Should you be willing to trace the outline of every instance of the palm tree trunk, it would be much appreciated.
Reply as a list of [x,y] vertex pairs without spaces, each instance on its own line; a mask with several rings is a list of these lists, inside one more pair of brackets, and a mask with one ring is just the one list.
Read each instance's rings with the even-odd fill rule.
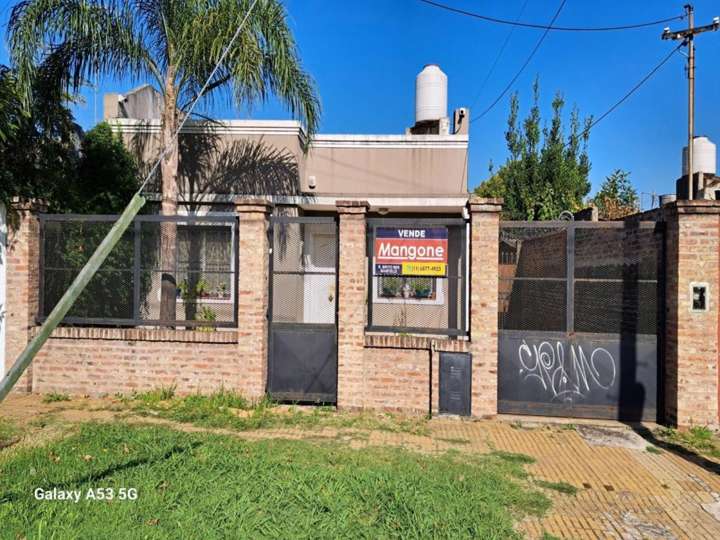
[[[178,117],[176,104],[175,71],[174,66],[169,66],[167,72],[164,96],[164,106],[162,115],[161,142],[161,149],[168,149],[166,154],[161,163],[162,196],[161,213],[165,216],[173,216],[177,215],[179,147],[178,138],[172,139],[178,124]],[[177,265],[177,224],[173,222],[161,222],[160,254],[162,275],[161,280],[161,294],[160,317],[161,321],[176,321],[176,308],[177,286],[175,274]]]

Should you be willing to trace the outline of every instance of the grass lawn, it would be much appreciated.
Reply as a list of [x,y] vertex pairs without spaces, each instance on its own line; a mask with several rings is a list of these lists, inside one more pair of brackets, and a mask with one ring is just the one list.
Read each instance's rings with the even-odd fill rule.
[[[234,538],[439,537],[518,538],[512,524],[526,514],[541,514],[549,508],[549,500],[529,483],[524,468],[530,458],[508,453],[477,455],[455,452],[435,457],[394,448],[375,448],[359,451],[334,443],[274,440],[247,442],[231,436],[180,432],[165,427],[88,423],[66,438],[41,447],[0,451],[0,517],[3,538]],[[80,490],[80,502],[34,500],[34,489]],[[114,500],[86,500],[89,488],[114,488]],[[119,500],[120,488],[137,489],[137,501]]]
[[338,415],[333,407],[313,407],[309,408],[289,407],[279,407],[267,399],[254,404],[241,395],[231,391],[221,390],[211,394],[192,394],[184,396],[175,396],[173,388],[162,388],[124,398],[121,400],[136,413],[205,427],[233,429],[239,431],[288,427],[353,429],[391,431],[423,435],[427,434],[427,418],[420,416],[402,416],[372,412],[362,412]]

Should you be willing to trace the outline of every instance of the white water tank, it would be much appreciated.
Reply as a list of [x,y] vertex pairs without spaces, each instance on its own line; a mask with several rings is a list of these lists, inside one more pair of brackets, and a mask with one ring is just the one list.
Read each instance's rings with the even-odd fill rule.
[[426,121],[437,120],[447,117],[447,77],[437,65],[428,63],[416,77],[415,94],[416,101],[415,106],[415,123]]
[[[717,158],[716,145],[710,141],[707,137],[703,136],[694,137],[693,144],[694,151],[693,154],[693,173],[701,172],[708,174],[716,174],[716,162]],[[687,162],[687,146],[684,146],[682,154],[682,176],[686,175],[688,167]]]

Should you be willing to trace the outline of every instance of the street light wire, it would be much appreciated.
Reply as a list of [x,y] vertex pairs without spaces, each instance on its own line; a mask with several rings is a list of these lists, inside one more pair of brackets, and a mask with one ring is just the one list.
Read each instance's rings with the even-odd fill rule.
[[502,91],[490,105],[479,114],[471,119],[471,123],[483,117],[491,111],[510,89],[523,72],[539,49],[542,44],[549,33],[550,29],[560,14],[567,0],[562,0],[551,21],[527,58],[520,68]]
[[532,23],[526,23],[493,17],[488,16],[458,8],[432,0],[417,0],[423,3],[443,10],[493,23],[508,25],[519,27],[557,31],[578,32],[592,32],[617,31],[639,29],[658,25],[684,19],[685,15],[681,15],[642,23],[624,25],[601,27],[575,27],[555,26],[551,23],[547,25]]

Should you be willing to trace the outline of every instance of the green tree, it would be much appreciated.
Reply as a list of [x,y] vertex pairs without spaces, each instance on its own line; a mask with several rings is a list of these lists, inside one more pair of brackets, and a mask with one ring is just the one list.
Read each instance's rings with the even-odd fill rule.
[[64,102],[66,97],[59,92],[47,67],[43,65],[32,82],[28,102],[24,104],[15,71],[4,67],[0,71],[0,130],[3,134],[0,139],[0,200],[7,205],[13,196],[42,198],[50,201],[53,211],[62,210],[67,201],[68,184],[74,177],[78,162],[81,131]]
[[629,178],[630,173],[620,169],[616,169],[613,173],[606,178],[598,192],[592,200],[592,202],[598,209],[600,218],[605,219],[617,219],[636,212],[638,205],[638,195]]
[[[283,4],[275,0],[222,0],[25,0],[13,7],[8,26],[10,55],[17,69],[20,87],[29,88],[39,58],[59,67],[67,87],[76,90],[86,81],[101,76],[152,80],[163,96],[160,147],[166,149],[160,167],[163,214],[174,215],[177,211],[179,148],[174,133],[242,21],[247,18],[241,33],[207,87],[205,96],[223,95],[238,106],[264,100],[272,93],[305,122],[309,133],[314,133],[319,119],[319,104],[313,81],[302,68]],[[175,319],[176,282],[173,275],[163,274],[161,319]],[[163,268],[175,268],[175,224],[166,223],[160,249]]]
[[73,212],[89,214],[109,214],[120,213],[139,186],[138,166],[118,134],[114,134],[107,123],[102,122],[86,133],[82,141],[81,156],[75,180],[71,185],[69,206]]
[[539,82],[536,78],[533,88],[533,103],[527,116],[519,122],[519,99],[517,93],[511,97],[507,131],[505,135],[509,156],[505,164],[489,179],[476,188],[476,194],[483,196],[501,196],[505,199],[504,213],[505,219],[524,220],[542,220],[557,219],[563,210],[575,211],[581,208],[584,198],[590,190],[589,174],[590,166],[587,149],[590,118],[585,120],[583,130],[577,108],[571,110],[569,134],[565,135],[562,119],[562,114],[565,103],[561,94],[556,94],[551,106],[553,112],[549,126],[542,127],[540,104]]

